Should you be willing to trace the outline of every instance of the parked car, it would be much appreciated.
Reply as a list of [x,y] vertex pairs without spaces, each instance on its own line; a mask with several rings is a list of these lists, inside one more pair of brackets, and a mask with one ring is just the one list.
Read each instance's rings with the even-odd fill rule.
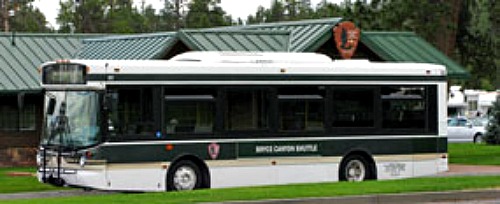
[[458,117],[454,118],[448,118],[448,142],[468,142],[481,143],[483,142],[483,138],[488,120],[486,119],[479,118],[472,120],[462,117]]

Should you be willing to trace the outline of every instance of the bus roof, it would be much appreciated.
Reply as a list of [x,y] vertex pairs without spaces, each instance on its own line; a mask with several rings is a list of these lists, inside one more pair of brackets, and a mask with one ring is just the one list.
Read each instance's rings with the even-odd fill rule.
[[[381,80],[404,80],[404,77],[410,77],[414,80],[431,80],[446,81],[446,68],[442,65],[419,63],[372,62],[367,60],[331,60],[328,56],[316,53],[236,52],[189,52],[179,55],[169,60],[68,60],[64,63],[78,63],[88,67],[89,81],[112,81],[116,82],[124,80],[130,81],[167,80],[175,79],[180,80],[174,76],[184,77],[190,81],[197,81],[196,77],[200,75],[200,80],[215,76],[209,79],[213,82],[218,79],[223,79],[251,81],[255,79],[261,79],[269,76],[274,80],[308,80],[314,78],[314,80],[335,80],[343,77],[342,81],[356,78],[370,80],[377,76]],[[41,66],[57,63],[58,62],[50,62]],[[165,76],[161,80],[156,76]],[[272,80],[267,78],[263,80]]]
[[223,63],[330,63],[333,61],[327,56],[322,54],[314,53],[302,53],[280,52],[207,52],[191,51],[176,56],[171,59],[173,61],[195,61],[200,62]]

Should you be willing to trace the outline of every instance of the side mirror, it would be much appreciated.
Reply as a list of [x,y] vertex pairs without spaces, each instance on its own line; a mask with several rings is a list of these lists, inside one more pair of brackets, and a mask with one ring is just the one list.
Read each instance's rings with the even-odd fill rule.
[[47,112],[48,115],[52,115],[54,113],[56,104],[56,99],[54,98],[50,98],[48,103]]

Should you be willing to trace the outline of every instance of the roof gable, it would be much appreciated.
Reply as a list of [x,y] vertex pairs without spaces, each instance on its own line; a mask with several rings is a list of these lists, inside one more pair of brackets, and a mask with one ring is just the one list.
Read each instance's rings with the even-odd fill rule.
[[268,23],[254,25],[213,28],[213,30],[235,29],[236,30],[254,30],[277,31],[286,31],[290,32],[290,39],[289,52],[313,52],[317,50],[320,46],[327,42],[332,35],[332,30],[334,26],[340,22],[343,18],[327,18],[325,19],[320,19],[284,22]]
[[447,67],[448,77],[455,78],[467,78],[470,74],[466,71],[458,64],[438,50],[432,45],[412,32],[362,32],[361,37],[361,42],[371,49],[386,61],[432,63],[445,65]]

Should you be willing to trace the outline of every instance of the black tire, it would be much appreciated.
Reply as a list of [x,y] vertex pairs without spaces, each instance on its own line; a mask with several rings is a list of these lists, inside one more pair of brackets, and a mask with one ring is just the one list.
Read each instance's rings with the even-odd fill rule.
[[479,134],[479,133],[475,135],[473,139],[473,141],[475,144],[479,144],[484,142],[482,134]]
[[203,179],[200,169],[195,163],[189,160],[182,160],[175,163],[169,170],[167,174],[167,191],[179,191],[199,189],[202,185]]
[[342,181],[352,181],[357,182],[375,178],[374,177],[374,172],[373,165],[365,159],[365,157],[358,155],[351,155],[349,156],[348,156],[343,160],[339,169],[339,180]]

